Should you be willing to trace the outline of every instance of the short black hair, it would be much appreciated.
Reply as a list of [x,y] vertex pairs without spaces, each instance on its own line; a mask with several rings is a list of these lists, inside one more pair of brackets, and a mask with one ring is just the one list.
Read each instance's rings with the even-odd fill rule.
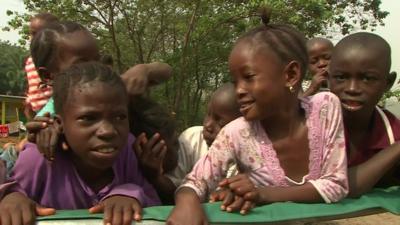
[[386,67],[387,71],[387,74],[389,74],[391,66],[391,48],[389,44],[385,39],[378,35],[372,33],[366,32],[359,32],[352,34],[348,35],[338,42],[334,48],[332,55],[332,60],[333,60],[343,54],[343,51],[348,51],[348,49],[367,49],[377,54],[380,54],[380,57],[384,57],[387,63]]
[[314,44],[319,43],[323,43],[327,45],[332,49],[333,49],[334,45],[329,39],[321,37],[316,37],[312,38],[308,40],[306,46],[307,44],[307,49],[310,49]]
[[41,30],[36,34],[31,43],[30,48],[32,59],[38,71],[40,78],[44,79],[43,75],[41,72],[42,68],[50,69],[54,67],[54,64],[57,59],[57,57],[60,47],[59,45],[60,41],[64,35],[78,31],[86,31],[88,30],[78,23],[70,21],[63,22],[59,22],[50,24]]
[[99,62],[86,62],[73,65],[69,68],[65,70],[55,77],[53,91],[54,105],[56,114],[63,115],[63,105],[68,101],[68,97],[72,88],[86,83],[95,82],[102,82],[114,87],[122,91],[127,98],[128,95],[125,86],[120,76],[113,72],[110,67],[106,66]]
[[164,172],[170,171],[176,167],[177,163],[177,152],[179,147],[178,144],[177,126],[176,122],[171,113],[168,112],[168,110],[155,101],[147,97],[141,96],[136,96],[134,100],[129,107],[129,113],[130,127],[131,131],[135,136],[139,136],[141,133],[145,133],[148,138],[151,138],[155,133],[159,133],[164,140],[168,143],[175,144],[174,149],[169,149],[173,146],[167,146],[167,152],[165,156],[164,165]]
[[260,45],[265,46],[272,50],[279,58],[282,62],[287,63],[293,60],[297,61],[301,67],[301,71],[302,79],[305,75],[308,67],[308,55],[306,45],[306,40],[305,36],[294,28],[290,26],[282,24],[270,24],[270,18],[271,10],[267,8],[260,9],[260,14],[263,25],[255,28],[249,31],[239,38],[237,42],[244,41],[242,40],[251,41],[255,46]]

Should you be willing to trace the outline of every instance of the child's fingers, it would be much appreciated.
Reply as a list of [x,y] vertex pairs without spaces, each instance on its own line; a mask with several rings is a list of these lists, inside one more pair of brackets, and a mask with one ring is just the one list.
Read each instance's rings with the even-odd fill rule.
[[136,221],[140,221],[142,218],[142,207],[140,206],[141,205],[136,203],[132,204],[132,208],[134,212],[133,219]]
[[11,225],[11,216],[9,212],[8,211],[6,212],[1,212],[1,216],[0,217],[1,221],[1,225]]
[[240,213],[243,215],[247,214],[253,207],[254,209],[255,204],[253,202],[249,201],[245,201],[243,205],[240,210]]
[[221,210],[227,210],[227,206],[229,206],[234,200],[235,195],[234,197],[233,193],[230,192],[228,193],[224,196],[224,197],[222,201]]
[[50,208],[44,207],[40,205],[36,204],[35,208],[36,214],[36,215],[41,216],[47,216],[55,214],[56,210],[54,208]]
[[131,207],[125,207],[123,208],[122,223],[124,225],[130,225],[132,223],[133,217],[133,211]]
[[93,214],[95,213],[99,213],[103,212],[104,208],[104,205],[100,203],[101,204],[98,204],[88,209],[89,213]]
[[158,143],[159,137],[160,139],[160,135],[157,133],[155,133],[148,141],[146,144],[146,150],[151,149],[152,149],[155,144]]
[[141,158],[143,151],[142,147],[141,146],[141,141],[140,141],[143,136],[143,132],[141,135],[139,135],[138,139],[134,142],[133,147],[135,153],[138,158]]
[[224,178],[223,180],[219,182],[218,186],[221,187],[227,187],[229,185],[229,181],[228,178]]
[[35,220],[36,217],[35,210],[32,205],[22,205],[22,220],[23,224],[33,224]]
[[239,181],[232,183],[229,184],[229,188],[233,191],[238,195],[243,195],[254,190],[255,189],[254,184],[249,181],[241,180],[243,181]]
[[241,208],[244,203],[244,199],[242,197],[236,196],[235,197],[235,198],[233,202],[234,203],[232,203],[226,207],[226,211],[228,212],[232,212],[237,211]]
[[122,218],[123,210],[122,206],[114,205],[112,212],[112,223],[110,224],[115,225],[120,225],[122,222]]
[[165,146],[165,141],[163,140],[158,141],[156,144],[155,144],[151,150],[154,155],[159,157],[159,155],[160,155],[162,151]]
[[51,133],[49,146],[49,158],[47,158],[51,161],[55,160],[54,159],[56,149],[58,142],[59,137],[59,133],[55,131]]
[[110,225],[112,221],[113,217],[113,209],[114,205],[108,205],[100,204],[103,205],[102,210],[103,208],[102,212],[104,212],[103,218],[104,224]]
[[12,211],[11,217],[11,221],[13,225],[17,225],[22,224],[22,212],[18,211],[14,211],[13,213]]
[[159,155],[157,156],[162,160],[164,160],[165,157],[167,152],[167,147],[164,145]]
[[48,123],[47,122],[35,121],[31,121],[27,123],[26,124],[26,129],[27,129],[29,133],[35,133],[48,126]]

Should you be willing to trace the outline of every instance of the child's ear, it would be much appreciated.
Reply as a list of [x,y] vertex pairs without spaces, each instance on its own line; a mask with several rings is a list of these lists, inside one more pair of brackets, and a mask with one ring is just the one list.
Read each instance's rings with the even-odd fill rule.
[[299,83],[301,80],[301,65],[296,61],[290,61],[286,66],[284,70],[284,74],[286,75],[286,84],[288,88],[291,87],[297,87]]
[[58,128],[61,134],[62,132],[63,134],[63,121],[61,116],[57,114],[54,116],[54,123]]
[[393,71],[389,73],[387,77],[387,84],[386,91],[389,91],[393,85],[395,81],[397,76],[397,72]]

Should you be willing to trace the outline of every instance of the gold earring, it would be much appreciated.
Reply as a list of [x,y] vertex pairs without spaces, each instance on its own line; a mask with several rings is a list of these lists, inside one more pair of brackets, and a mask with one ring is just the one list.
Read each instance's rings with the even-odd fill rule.
[[293,86],[289,86],[289,91],[292,93],[294,93],[295,90],[294,90]]

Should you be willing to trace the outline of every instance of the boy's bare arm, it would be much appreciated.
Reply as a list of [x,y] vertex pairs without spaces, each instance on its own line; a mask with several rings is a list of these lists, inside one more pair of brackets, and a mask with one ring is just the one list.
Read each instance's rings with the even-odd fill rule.
[[348,169],[349,185],[350,192],[349,193],[349,197],[357,197],[367,192],[372,189],[381,178],[392,168],[399,163],[400,159],[400,143],[396,143],[381,151],[367,161],[357,166],[352,167]]
[[132,67],[122,74],[121,77],[125,84],[128,92],[130,96],[135,96],[144,94],[150,86],[153,86],[164,82],[169,79],[172,75],[172,68],[168,64],[157,62],[146,64],[138,64]]
[[165,63],[157,62],[152,62],[154,63],[144,64],[147,67],[149,71],[148,75],[149,77],[149,85],[157,85],[162,83],[168,80],[172,75],[173,71],[171,66]]

